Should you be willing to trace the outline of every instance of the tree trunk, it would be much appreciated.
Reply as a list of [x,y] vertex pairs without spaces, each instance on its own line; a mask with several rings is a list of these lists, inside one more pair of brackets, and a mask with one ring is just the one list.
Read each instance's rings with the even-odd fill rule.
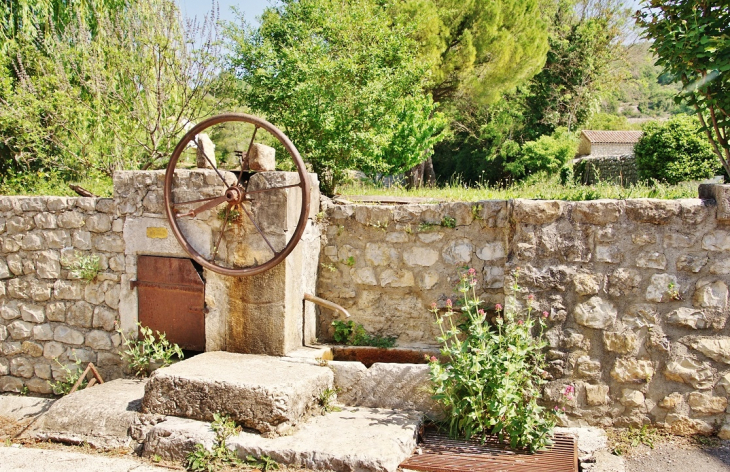
[[405,172],[406,188],[410,189],[419,188],[425,185],[431,187],[435,186],[436,180],[435,174],[431,157]]

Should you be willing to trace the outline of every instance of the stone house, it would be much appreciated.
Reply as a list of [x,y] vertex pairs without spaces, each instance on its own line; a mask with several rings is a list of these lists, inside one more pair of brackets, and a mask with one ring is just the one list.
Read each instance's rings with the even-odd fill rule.
[[578,148],[577,156],[612,156],[629,154],[633,154],[634,145],[636,144],[642,135],[642,131],[610,131],[582,130]]

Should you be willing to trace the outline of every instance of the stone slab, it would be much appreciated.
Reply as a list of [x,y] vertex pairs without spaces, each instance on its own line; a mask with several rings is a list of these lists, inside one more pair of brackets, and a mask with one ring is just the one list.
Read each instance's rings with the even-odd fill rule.
[[131,446],[131,438],[128,434],[130,428],[137,419],[146,381],[142,380],[118,379],[73,393],[57,400],[34,425],[29,434],[38,439],[78,444],[85,442],[96,448],[109,449]]
[[0,416],[16,421],[20,421],[36,417],[47,410],[54,403],[54,399],[12,395],[0,395]]
[[302,363],[283,361],[273,357],[222,352],[207,352],[154,372],[147,386],[142,406],[143,412],[188,418],[212,422],[214,413],[224,413],[240,424],[263,433],[281,434],[302,421],[317,404],[321,393],[332,386],[333,374],[328,368]]
[[163,421],[151,427],[145,436],[142,452],[143,457],[151,457],[158,456],[164,460],[183,461],[188,453],[193,451],[197,444],[203,444],[209,451],[213,448],[216,438],[216,433],[211,429],[211,423],[183,418],[167,417]]
[[81,471],[126,472],[154,472],[169,471],[169,468],[155,467],[131,458],[111,457],[98,454],[88,454],[69,451],[49,449],[37,449],[26,447],[13,447],[0,447],[0,469],[4,472],[32,471],[37,472],[56,472],[60,470]]
[[314,418],[302,426],[292,435],[270,439],[254,433],[244,432],[227,440],[228,447],[236,451],[240,459],[250,455],[258,457],[267,455],[279,463],[313,469],[341,471],[396,471],[399,464],[409,457],[416,447],[416,437],[421,421],[421,414],[414,412],[365,408],[345,408],[339,412],[334,412]]

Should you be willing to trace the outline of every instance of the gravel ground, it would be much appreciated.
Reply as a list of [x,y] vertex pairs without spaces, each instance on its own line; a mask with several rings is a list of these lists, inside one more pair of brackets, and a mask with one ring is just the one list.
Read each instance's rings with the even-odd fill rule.
[[713,438],[704,441],[707,445],[703,445],[692,439],[670,438],[655,445],[654,449],[642,445],[635,448],[625,456],[626,472],[730,472],[730,441],[723,441]]

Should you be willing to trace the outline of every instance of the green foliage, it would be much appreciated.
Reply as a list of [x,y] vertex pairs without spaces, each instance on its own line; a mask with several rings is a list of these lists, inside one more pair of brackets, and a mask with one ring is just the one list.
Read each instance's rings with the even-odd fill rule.
[[61,264],[70,271],[70,275],[75,278],[84,280],[88,282],[95,280],[98,274],[101,271],[100,258],[97,254],[90,254],[76,253],[72,259],[62,259]]
[[158,367],[165,367],[171,365],[174,358],[181,360],[184,358],[184,354],[178,345],[167,340],[165,334],[157,331],[153,334],[152,329],[143,326],[138,322],[139,336],[137,339],[128,339],[120,328],[117,330],[123,338],[123,342],[127,349],[122,352],[128,363],[129,367],[136,376],[148,376],[150,366],[158,365]]
[[643,425],[639,428],[635,428],[631,426],[627,429],[618,430],[614,432],[611,443],[612,443],[611,449],[613,454],[619,456],[623,455],[642,444],[654,449],[655,444],[662,439],[662,434],[654,427],[647,425]]
[[341,411],[341,408],[334,404],[338,393],[339,393],[340,389],[336,387],[332,388],[327,387],[329,388],[324,389],[319,396],[319,403],[321,408],[324,413],[335,412]]
[[216,438],[210,451],[202,444],[196,444],[195,449],[186,455],[184,462],[186,470],[197,472],[213,472],[227,466],[242,464],[234,450],[228,448],[225,441],[231,436],[240,432],[241,428],[232,420],[226,415],[218,413],[214,413],[214,420],[211,424],[211,428],[216,434]]
[[720,173],[722,169],[710,145],[700,132],[700,124],[696,118],[685,115],[678,115],[665,122],[649,122],[644,127],[644,133],[635,146],[636,163],[640,179],[653,179],[673,184],[684,181],[699,180],[711,177]]
[[257,29],[229,27],[233,52],[231,61],[241,82],[239,99],[284,129],[304,158],[319,175],[323,191],[330,196],[346,176],[346,169],[359,169],[372,176],[379,173],[389,174],[401,172],[422,161],[445,124],[445,120],[430,97],[423,92],[427,66],[418,60],[416,42],[409,37],[410,27],[393,24],[386,8],[374,1],[286,0],[279,6],[267,8],[261,17],[261,26]]
[[452,217],[448,216],[444,216],[442,220],[441,225],[442,227],[451,228],[455,228],[456,226],[456,220]]
[[279,470],[279,464],[269,456],[265,455],[257,457],[251,455],[247,455],[246,460],[246,464],[251,467],[261,470],[262,472],[266,472],[270,470]]
[[336,342],[354,346],[369,346],[383,348],[390,348],[395,346],[396,337],[392,337],[376,335],[371,335],[364,329],[363,325],[350,320],[347,321],[335,320],[331,323],[334,328],[334,333],[333,337]]
[[414,25],[413,37],[417,39],[422,60],[432,67],[429,82],[429,89],[437,101],[451,100],[458,95],[466,95],[481,102],[494,101],[503,92],[525,81],[539,71],[544,62],[547,49],[547,26],[540,11],[541,2],[534,0],[480,0],[472,2],[462,2],[451,0],[407,0],[403,2],[393,2],[393,15],[399,23]]
[[617,71],[611,69],[612,64],[618,59],[624,50],[621,46],[623,23],[628,15],[620,1],[593,2],[594,10],[580,15],[575,3],[585,4],[589,2],[561,1],[554,16],[549,40],[550,46],[545,67],[531,81],[524,101],[525,111],[525,139],[535,139],[543,135],[550,134],[558,127],[565,127],[571,132],[585,123],[600,99],[601,92],[616,83]]
[[644,36],[652,41],[651,48],[658,58],[656,64],[663,67],[664,72],[676,80],[680,80],[684,88],[676,98],[678,102],[685,102],[694,109],[716,156],[724,166],[726,173],[730,174],[730,144],[727,139],[730,128],[730,36],[727,31],[730,20],[730,10],[726,0],[653,0],[636,13],[637,24],[645,28]]
[[[117,169],[157,168],[162,166],[190,121],[196,121],[219,109],[226,76],[218,74],[221,62],[214,21],[210,19],[203,25],[183,24],[177,5],[172,0],[140,0],[131,2],[70,2],[65,5],[67,20],[63,29],[51,29],[35,38],[20,36],[7,43],[7,54],[0,56],[0,185],[22,187],[24,181],[31,184],[39,178],[37,173],[54,174],[64,181],[73,181],[85,176],[110,176]],[[101,8],[104,3],[120,4],[120,8]],[[38,9],[30,17],[47,14]]]
[[[542,386],[546,383],[542,350],[547,344],[543,337],[545,325],[542,318],[533,316],[532,309],[528,304],[527,314],[520,315],[508,308],[502,315],[497,305],[496,326],[491,326],[476,294],[476,270],[470,269],[461,278],[459,289],[463,297],[460,313],[456,312],[448,299],[446,313],[441,316],[434,303],[433,308],[440,331],[441,354],[448,360],[443,363],[433,356],[430,363],[431,380],[434,386],[434,398],[446,408],[449,433],[453,437],[478,438],[483,440],[486,435],[495,434],[502,440],[508,440],[512,448],[527,448],[531,451],[543,449],[551,444],[552,431],[555,424],[554,413],[538,404]],[[537,328],[537,335],[533,336],[533,328]],[[520,292],[515,285],[515,293]]]
[[[69,394],[71,390],[81,376],[84,369],[81,367],[82,361],[76,357],[75,359],[74,368],[70,368],[67,364],[62,363],[56,358],[53,359],[59,367],[64,373],[63,378],[52,382],[48,380],[48,384],[51,388],[54,394],[59,395],[65,395]],[[88,382],[84,378],[78,387],[84,388]]]
[[522,178],[528,175],[540,172],[545,172],[549,175],[555,174],[574,157],[577,149],[577,139],[564,128],[559,128],[551,135],[543,135],[535,141],[529,141],[523,144],[518,152],[514,146],[503,148],[506,162],[504,166],[515,178]]

